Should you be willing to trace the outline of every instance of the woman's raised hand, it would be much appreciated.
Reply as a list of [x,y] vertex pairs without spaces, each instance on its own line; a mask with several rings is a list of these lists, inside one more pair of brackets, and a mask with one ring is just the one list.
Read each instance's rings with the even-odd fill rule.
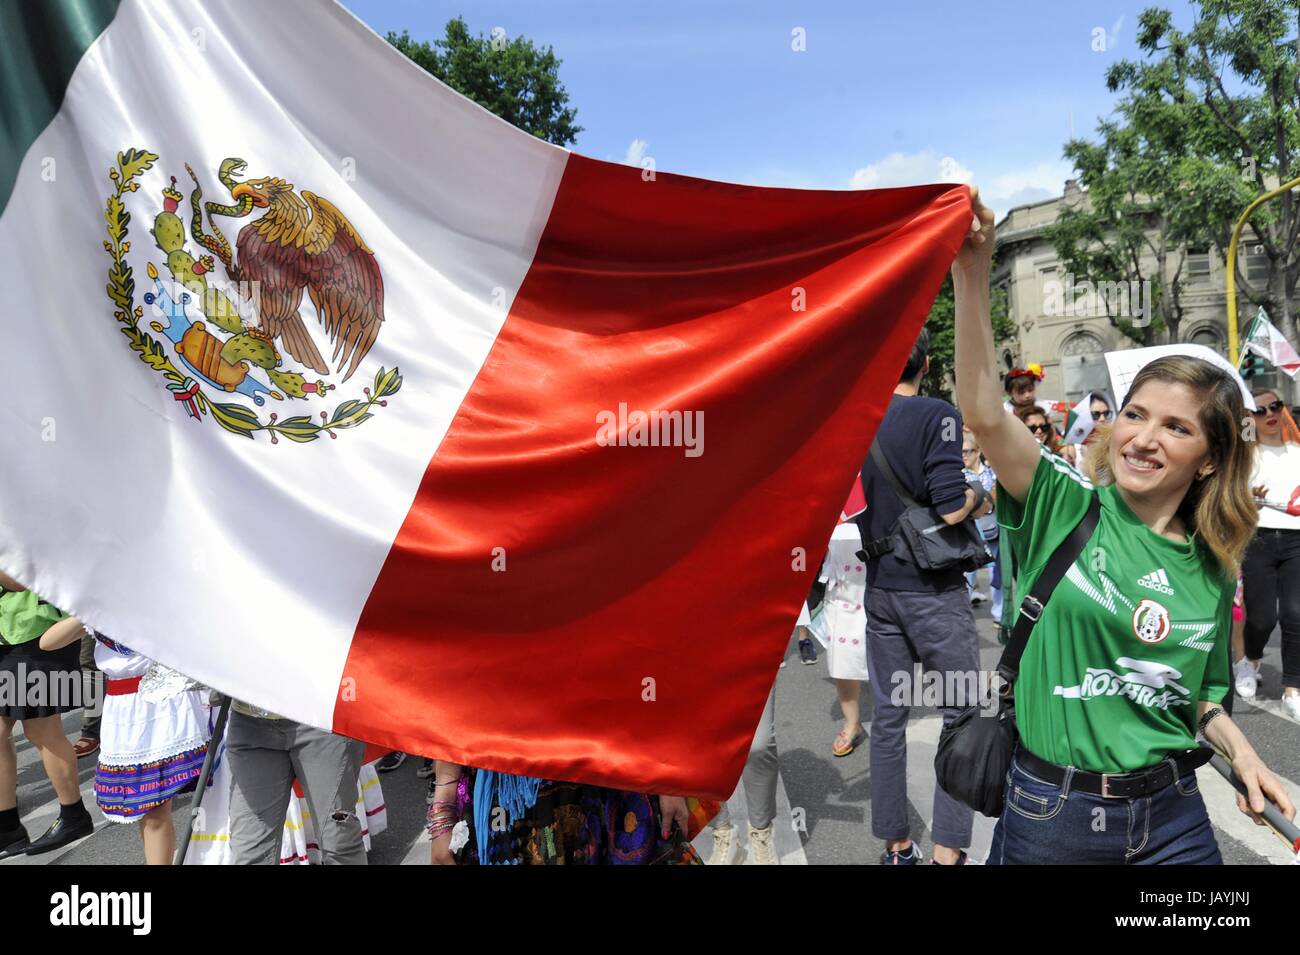
[[959,250],[953,265],[954,270],[990,266],[994,244],[994,233],[995,219],[993,211],[983,204],[977,187],[970,187],[973,217],[967,237]]

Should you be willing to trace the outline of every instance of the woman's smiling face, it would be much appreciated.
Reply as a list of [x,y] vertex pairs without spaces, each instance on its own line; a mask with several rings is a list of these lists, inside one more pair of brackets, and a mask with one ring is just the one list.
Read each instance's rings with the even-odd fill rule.
[[1210,460],[1208,439],[1200,420],[1201,396],[1185,385],[1157,380],[1146,382],[1116,417],[1110,444],[1110,469],[1121,489],[1141,497],[1173,495],[1181,499],[1197,474]]

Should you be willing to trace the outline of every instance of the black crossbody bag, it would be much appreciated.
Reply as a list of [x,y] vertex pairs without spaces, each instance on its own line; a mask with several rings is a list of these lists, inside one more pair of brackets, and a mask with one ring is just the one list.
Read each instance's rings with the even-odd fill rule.
[[952,798],[984,815],[997,818],[1002,814],[1005,781],[1019,738],[1015,718],[1013,687],[1030,636],[1052,592],[1082,551],[1097,526],[1100,510],[1099,497],[1093,492],[1087,512],[1071,533],[1054,552],[1030,592],[1021,603],[1019,615],[997,666],[997,673],[1002,682],[998,690],[998,710],[994,716],[985,715],[983,706],[978,703],[967,707],[941,732],[934,764],[938,783]]
[[967,518],[954,525],[947,524],[933,507],[922,505],[909,495],[898,480],[877,440],[871,447],[870,456],[902,504],[904,509],[887,537],[870,542],[859,555],[866,559],[873,559],[891,552],[925,571],[938,571],[956,567],[965,572],[974,571],[991,562],[993,558],[974,520]]

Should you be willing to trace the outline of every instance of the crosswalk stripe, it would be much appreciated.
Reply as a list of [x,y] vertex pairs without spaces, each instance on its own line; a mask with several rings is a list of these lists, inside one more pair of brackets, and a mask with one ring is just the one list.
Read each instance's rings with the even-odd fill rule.
[[1268,713],[1283,720],[1292,726],[1300,728],[1294,719],[1284,710],[1280,699],[1268,699],[1257,697],[1251,701],[1240,696],[1236,696],[1235,700]]
[[[802,810],[798,817],[790,803],[782,774],[778,770],[776,812],[774,819],[773,847],[781,865],[808,865],[807,857],[797,828],[805,814]],[[748,846],[747,804],[745,799],[744,786],[740,784],[727,805],[730,817],[741,845]],[[712,827],[707,827],[693,843],[703,858],[707,859],[712,849]]]
[[[907,767],[909,800],[924,822],[928,834],[933,829],[933,801],[937,785],[934,764],[942,723],[941,716],[932,716],[909,721],[907,736]],[[996,821],[979,813],[974,813],[971,844],[967,848],[969,860],[982,863],[987,859]]]
[[[19,728],[14,729],[13,740],[17,754],[17,766],[20,783],[17,794],[22,823],[33,841],[43,834],[58,817],[59,805],[43,769],[39,752],[26,738]],[[104,819],[97,806],[94,797],[95,761],[89,758],[78,765],[78,774],[82,798],[95,823],[95,830],[89,835],[57,851],[35,856],[23,855],[0,861],[0,865],[46,865],[57,862],[69,852],[95,838],[109,823]],[[64,730],[71,736],[80,722],[80,713],[74,713],[63,716]],[[21,782],[24,770],[31,770],[27,783]]]
[[[1207,765],[1197,771],[1198,785],[1213,826],[1239,842],[1271,864],[1289,864],[1295,857],[1267,826],[1258,826],[1237,808],[1235,790],[1214,768]],[[1280,776],[1294,804],[1300,805],[1300,786]]]
[[[1269,864],[1289,864],[1294,857],[1269,828],[1257,826],[1236,808],[1235,790],[1211,767],[1206,766],[1198,770],[1198,782],[1213,828],[1233,838]],[[933,797],[937,782],[934,772],[934,759],[943,720],[938,715],[910,719],[907,732],[908,801],[926,825],[925,837],[929,838],[933,823]],[[977,812],[974,816],[972,841],[967,853],[974,862],[987,860],[996,821]],[[1286,787],[1294,804],[1300,806],[1300,787],[1286,777],[1279,777]],[[915,840],[924,834],[912,833]],[[1279,714],[1281,704],[1274,704]]]

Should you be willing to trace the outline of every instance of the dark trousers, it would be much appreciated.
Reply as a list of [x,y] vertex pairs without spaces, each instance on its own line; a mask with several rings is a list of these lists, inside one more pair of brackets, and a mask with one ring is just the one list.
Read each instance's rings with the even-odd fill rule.
[[1281,622],[1283,686],[1300,688],[1300,530],[1259,528],[1252,540],[1243,562],[1245,613],[1244,643],[1246,656],[1254,661],[1261,658],[1273,629]]
[[[873,704],[870,738],[870,773],[873,835],[886,841],[910,838],[907,787],[907,751],[906,730],[911,704],[938,706],[946,726],[962,708],[978,700],[979,662],[975,619],[964,586],[937,594],[871,589],[867,599],[868,665]],[[955,849],[970,845],[974,812],[948,795],[936,782],[934,787],[932,836],[934,843]],[[918,661],[935,680],[921,683],[941,689],[928,700],[914,680],[914,666]]]

